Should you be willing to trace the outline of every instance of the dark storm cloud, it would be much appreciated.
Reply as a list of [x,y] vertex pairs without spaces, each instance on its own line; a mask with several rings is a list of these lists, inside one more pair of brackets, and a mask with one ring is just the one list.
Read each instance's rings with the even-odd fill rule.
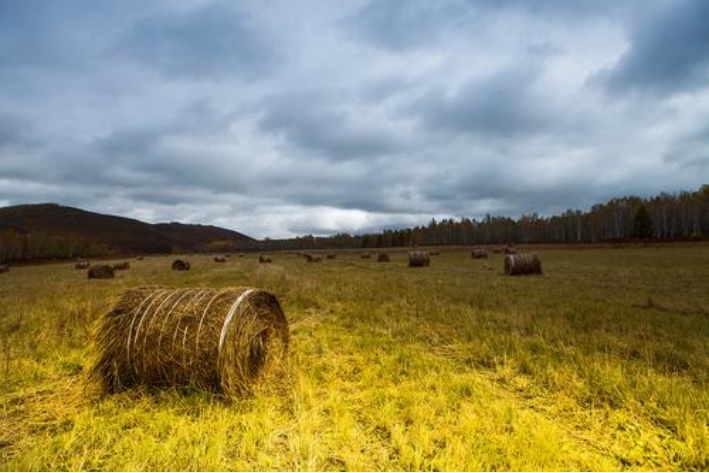
[[563,211],[568,207],[585,207],[614,195],[694,188],[705,181],[709,139],[700,124],[708,122],[707,31],[700,22],[708,15],[706,2],[517,0],[303,1],[242,2],[199,0],[29,2],[22,0],[0,1],[0,204],[51,201],[152,220],[179,220],[224,225],[259,237],[366,230],[424,224],[432,218]]
[[148,66],[158,68],[168,77],[174,76],[195,79],[220,78],[229,75],[252,77],[262,74],[275,64],[275,54],[272,46],[255,29],[254,20],[246,9],[240,7],[236,2],[211,2],[202,6],[177,13],[162,13],[136,21],[119,47],[128,56],[141,61]]
[[643,91],[656,91],[662,93],[672,93],[706,87],[709,77],[709,28],[706,23],[709,16],[709,2],[702,0],[679,0],[666,3],[654,8],[650,8],[650,13],[638,13],[649,16],[645,21],[640,21],[632,27],[630,36],[631,44],[629,49],[613,68],[599,75],[599,79],[612,91],[621,92],[636,90]]

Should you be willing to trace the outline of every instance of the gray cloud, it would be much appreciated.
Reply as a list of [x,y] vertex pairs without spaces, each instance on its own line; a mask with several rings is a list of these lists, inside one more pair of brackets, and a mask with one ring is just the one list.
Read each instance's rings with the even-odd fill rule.
[[614,67],[601,73],[598,78],[609,89],[616,92],[623,92],[635,90],[671,93],[706,87],[709,80],[709,29],[706,22],[709,17],[709,2],[702,0],[680,0],[653,8],[646,14],[648,18],[633,25],[630,36],[631,46]]

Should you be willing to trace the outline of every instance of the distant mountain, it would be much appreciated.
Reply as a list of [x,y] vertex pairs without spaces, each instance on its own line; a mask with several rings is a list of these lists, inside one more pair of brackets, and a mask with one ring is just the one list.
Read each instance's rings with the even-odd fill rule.
[[[0,232],[14,232],[28,238],[36,245],[49,239],[54,242],[61,241],[64,246],[69,242],[76,242],[76,248],[91,248],[91,254],[102,253],[110,254],[131,253],[168,253],[174,251],[198,251],[206,249],[215,244],[239,246],[237,245],[256,241],[241,233],[213,226],[194,225],[175,223],[152,224],[129,218],[101,214],[55,204],[38,204],[34,205],[22,205],[0,208]],[[43,256],[41,251],[39,255],[23,255],[23,259]]]

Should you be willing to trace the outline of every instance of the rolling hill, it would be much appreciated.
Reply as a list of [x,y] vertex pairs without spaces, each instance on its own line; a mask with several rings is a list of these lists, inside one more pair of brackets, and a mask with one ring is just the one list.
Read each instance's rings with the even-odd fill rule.
[[[55,204],[34,204],[0,208],[0,230],[11,231],[34,242],[48,240],[65,242],[77,242],[77,247],[92,247],[91,253],[120,254],[165,253],[176,251],[202,251],[215,242],[237,245],[255,241],[246,235],[219,227],[176,223],[152,224],[129,218],[101,214]],[[25,259],[45,256],[41,254],[29,254],[17,259]]]

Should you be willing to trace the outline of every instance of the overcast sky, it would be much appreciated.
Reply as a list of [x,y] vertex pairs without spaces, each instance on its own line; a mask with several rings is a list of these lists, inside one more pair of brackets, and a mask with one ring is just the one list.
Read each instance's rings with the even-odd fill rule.
[[0,205],[52,202],[152,221],[174,220],[220,225],[258,237],[281,237],[307,233],[353,232],[427,222],[432,217],[484,216],[488,212],[516,217],[524,212],[555,213],[570,208],[584,208],[613,196],[696,189],[709,179],[709,0],[606,0],[292,1],[0,0]]

